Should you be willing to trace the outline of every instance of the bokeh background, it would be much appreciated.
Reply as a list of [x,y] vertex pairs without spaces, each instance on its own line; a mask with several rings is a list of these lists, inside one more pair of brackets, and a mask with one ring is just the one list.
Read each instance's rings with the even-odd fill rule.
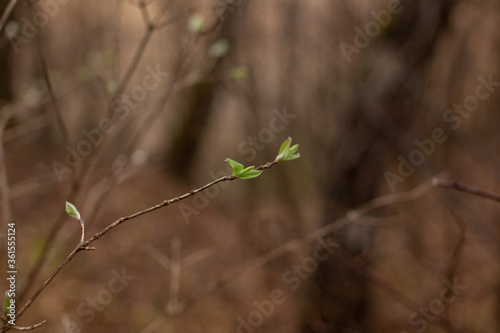
[[[202,194],[122,224],[93,244],[97,250],[81,253],[68,264],[17,323],[26,326],[47,319],[40,332],[494,332],[500,331],[499,203],[468,194],[427,186],[432,177],[444,177],[500,194],[499,119],[500,92],[499,47],[500,2],[492,0],[351,1],[247,0],[107,0],[19,0],[0,37],[0,134],[1,256],[6,259],[6,222],[17,223],[18,306],[22,306],[79,242],[80,226],[63,211],[66,199],[76,205],[85,219],[88,237],[120,218],[188,192],[228,173],[227,156],[246,165],[260,165],[274,159],[282,142],[290,136],[299,145],[300,159],[276,165],[255,179],[223,183]],[[336,222],[357,207],[387,194],[390,203],[315,238],[315,232]],[[427,190],[411,198],[399,194],[423,186]],[[10,1],[1,0],[2,13]]]

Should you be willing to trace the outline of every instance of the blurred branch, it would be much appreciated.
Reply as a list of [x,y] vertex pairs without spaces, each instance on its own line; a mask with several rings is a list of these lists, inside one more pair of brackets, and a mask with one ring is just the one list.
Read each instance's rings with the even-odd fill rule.
[[179,304],[178,304],[180,285],[182,264],[181,253],[180,253],[182,242],[179,237],[175,237],[171,242],[171,264],[170,268],[171,276],[170,280],[169,297],[167,305],[167,313],[176,313],[179,309]]
[[182,305],[179,301],[179,293],[181,278],[181,270],[187,268],[204,259],[205,259],[211,255],[211,251],[205,249],[196,252],[190,255],[185,258],[181,258],[180,252],[181,240],[178,236],[171,240],[171,258],[169,258],[156,248],[149,244],[147,244],[143,247],[145,251],[159,263],[165,269],[170,272],[170,278],[169,297],[166,309],[166,315],[171,316],[183,311]]
[[150,18],[149,14],[147,10],[147,6],[152,3],[147,3],[143,0],[141,0],[140,2],[139,0],[139,5],[144,22],[146,25],[148,27],[152,25],[152,22]]
[[[125,162],[121,165],[122,173],[129,165],[130,157],[136,147],[141,145],[151,127],[158,118],[159,114],[164,110],[164,105],[169,101],[173,94],[180,92],[175,89],[182,76],[182,69],[185,61],[189,58],[190,52],[194,47],[196,43],[197,38],[196,35],[193,43],[184,43],[180,49],[177,63],[176,63],[171,85],[167,89],[160,100],[152,111],[145,115],[143,120],[132,135],[130,135],[130,139],[121,153],[126,156]],[[122,121],[120,128],[108,135],[107,143],[100,146],[88,168],[93,169],[98,157],[106,148],[131,122],[136,121],[134,117],[129,117],[126,121]],[[113,169],[99,182],[106,185],[102,187],[98,197],[103,197],[117,184],[120,173]],[[91,222],[96,214],[103,203],[103,200],[95,200],[91,210],[91,216],[90,220]],[[117,157],[117,161],[120,157],[120,156]]]
[[42,41],[41,34],[37,34],[36,41],[37,48],[39,55],[40,62],[45,81],[47,85],[48,91],[50,98],[59,127],[63,136],[65,146],[71,146],[71,142],[69,134],[68,129],[65,123],[62,115],[62,111],[52,83],[52,79],[51,79],[48,65],[46,51],[43,45]]
[[[146,26],[146,31],[143,36],[140,42],[129,66],[123,78],[120,83],[116,92],[113,96],[121,96],[125,90],[135,71],[146,49],[146,47],[150,40],[154,32],[155,27],[150,24]],[[113,111],[113,107],[110,110],[111,113]]]
[[405,192],[386,195],[372,200],[352,211],[348,212],[342,217],[333,222],[298,239],[291,240],[255,259],[240,269],[232,273],[227,277],[208,285],[205,291],[187,301],[192,304],[199,299],[207,296],[226,285],[231,281],[272,261],[287,254],[298,250],[313,242],[341,229],[349,224],[354,222],[363,216],[376,209],[398,203],[414,200],[429,192],[434,186],[430,180],[409,191]]
[[10,1],[6,7],[0,19],[0,35],[3,31],[3,29],[6,23],[12,12],[18,1],[19,0],[10,0]]
[[12,115],[12,110],[8,106],[4,106],[1,110],[0,117],[0,207],[2,211],[1,216],[4,223],[9,223],[12,219],[12,215],[10,203],[10,191],[8,181],[6,166],[6,160],[4,150],[4,144],[2,140],[5,128],[8,122]]
[[166,13],[168,8],[168,5],[163,11],[159,12],[155,20],[156,21],[156,25],[155,25],[157,30],[164,28],[185,18],[187,18],[192,14],[193,10],[189,7],[180,12],[168,19],[167,19],[163,22],[161,22],[161,21],[163,17]]
[[46,320],[44,320],[40,322],[31,326],[25,326],[11,325],[1,328],[0,332],[5,332],[6,330],[4,329],[11,329],[19,331],[30,331],[42,326],[44,323],[45,325]]
[[[3,139],[4,143],[10,142],[36,132],[42,129],[50,124],[51,120],[50,115],[46,114],[40,114],[27,119],[5,131]],[[20,116],[16,113],[16,119]]]
[[[62,211],[50,231],[37,259],[26,276],[24,283],[19,289],[18,299],[22,300],[28,289],[33,283],[46,259],[46,255],[54,244],[54,241],[66,216],[65,212]],[[132,61],[127,70],[125,75],[118,88],[115,96],[120,96],[123,92],[133,75],[144,52],[154,30],[154,26],[149,25],[137,49]],[[106,145],[102,144],[88,157],[90,161],[88,165],[83,167],[79,175],[75,175],[74,179],[68,199],[71,202],[73,202],[79,191],[81,185],[89,174],[95,164],[99,150],[103,150]],[[66,144],[69,144],[69,136],[63,122],[58,102],[55,98],[53,88],[51,84],[44,53],[41,43],[37,36],[37,43],[39,50],[45,77],[47,82],[52,101],[62,130],[65,137]],[[111,104],[109,110],[110,114],[116,105],[116,101]],[[117,120],[114,118],[113,123]]]
[[[138,127],[136,131],[130,136],[130,140],[126,143],[121,155],[116,158],[114,164],[125,156],[124,160],[120,166],[120,170],[111,169],[107,175],[103,177],[98,184],[102,184],[99,194],[95,198],[94,203],[91,207],[89,220],[93,222],[93,218],[97,213],[99,209],[103,204],[104,200],[99,199],[104,198],[107,194],[119,181],[119,176],[129,167],[130,159],[135,147],[140,146],[154,123],[164,108],[163,107],[170,99],[174,93],[175,83],[181,78],[183,63],[188,58],[189,52],[192,48],[188,48],[185,43],[179,53],[179,58],[175,67],[176,69],[173,76],[172,83],[167,89],[157,106],[152,111],[145,115],[144,119]],[[96,152],[88,168],[88,173],[93,168],[99,156],[106,148],[131,122],[136,121],[134,117],[129,117],[126,121],[122,121],[120,128],[116,130],[108,135],[107,145],[104,144],[97,148],[100,150]]]
[[500,195],[477,188],[466,184],[454,181],[442,179],[443,178],[433,178],[433,184],[437,186],[445,188],[454,189],[458,191],[468,193],[477,196],[500,202]]
[[[400,304],[410,310],[420,309],[424,308],[424,306],[413,300],[388,282],[388,281],[378,274],[375,270],[368,266],[364,260],[358,257],[354,257],[347,251],[339,247],[334,250],[332,254],[335,258],[372,284],[377,287]],[[470,332],[467,330],[458,328],[451,323],[447,318],[441,317],[435,322],[433,324],[442,328],[447,331],[457,333],[464,332]]]
[[[62,116],[62,111],[51,80],[47,59],[46,51],[44,48],[42,39],[40,34],[38,34],[35,39],[43,73],[52,105],[60,128],[63,136],[65,146],[71,146],[71,141],[67,127]],[[19,287],[18,300],[22,300],[38,274],[46,259],[46,254],[53,244],[61,225],[65,218],[65,213],[63,210],[49,232],[46,240],[43,245],[38,257],[23,281],[23,284]],[[72,201],[76,198],[82,182],[83,176],[73,173],[73,181],[68,199],[68,200]]]
[[[184,43],[179,52],[179,59],[176,65],[171,85],[158,105],[155,112],[146,115],[144,120],[137,130],[131,137],[132,138],[124,150],[127,155],[132,153],[134,147],[139,145],[145,137],[150,127],[156,120],[163,107],[173,94],[180,92],[176,89],[176,82],[182,77],[182,70],[184,62],[188,59],[189,53],[194,47],[198,38],[197,33],[193,37],[194,43]],[[140,9],[147,29],[140,43],[137,48],[136,52],[117,91],[114,95],[119,97],[124,91],[128,83],[131,79],[154,32],[166,26],[165,24],[160,25],[161,19],[175,1],[168,4],[157,15],[153,23],[146,8],[150,3],[140,0],[137,5]],[[106,143],[103,143],[92,152],[90,161],[87,166],[83,176],[88,175],[95,165],[99,156],[122,131],[134,118],[130,116],[127,121],[123,121],[120,129],[116,130],[111,134],[107,136]],[[167,22],[169,24],[185,17],[185,13],[190,14],[192,9],[188,8],[174,16]],[[110,114],[116,106],[119,101],[113,100],[109,109]],[[109,180],[109,190],[114,184],[113,177],[107,176]],[[112,125],[116,124],[117,118],[116,113],[112,118]]]
[[[261,256],[255,259],[247,265],[224,278],[208,285],[204,291],[192,297],[186,301],[183,307],[184,309],[227,285],[233,280],[270,262],[284,255],[298,250],[319,239],[339,230],[349,224],[366,215],[370,212],[379,208],[398,203],[415,200],[427,193],[435,186],[433,179],[428,181],[410,191],[382,196],[374,199],[352,211],[348,212],[345,216],[324,227],[313,232],[299,239],[292,240]],[[363,262],[363,260],[352,256],[345,250],[337,248],[333,250],[332,255],[346,265],[355,271],[361,276],[382,290],[399,303],[410,310],[421,308],[422,306],[405,295],[385,280]],[[467,332],[454,326],[446,319],[447,318],[442,318],[434,324],[454,332]]]

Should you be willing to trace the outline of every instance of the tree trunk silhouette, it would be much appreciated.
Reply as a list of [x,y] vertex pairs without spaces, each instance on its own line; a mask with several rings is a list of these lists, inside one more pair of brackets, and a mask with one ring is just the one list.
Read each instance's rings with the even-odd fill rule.
[[[420,77],[424,76],[426,65],[432,60],[434,49],[441,33],[446,29],[449,13],[457,1],[444,1],[440,2],[424,1],[417,3],[405,3],[405,10],[390,23],[389,27],[378,36],[358,56],[360,61],[355,65],[358,73],[351,83],[354,96],[351,103],[341,110],[342,132],[338,135],[342,140],[332,141],[327,150],[324,185],[325,208],[324,213],[324,224],[330,224],[348,211],[378,196],[378,175],[382,174],[386,156],[393,150],[403,154],[407,151],[411,144],[405,132],[411,129],[416,110],[413,104],[407,102],[413,98],[403,84],[410,71]],[[330,258],[319,264],[310,298],[310,308],[304,324],[303,332],[369,332],[368,314],[370,298],[370,282],[335,259]],[[332,236],[338,241],[341,247],[365,265],[370,265],[376,255],[373,244],[375,228],[356,224],[350,224]],[[391,42],[389,57],[402,61],[397,74],[387,77],[384,73],[387,59],[380,59],[380,52],[370,51],[380,43]],[[324,95],[324,100],[328,101],[328,90],[318,86]]]

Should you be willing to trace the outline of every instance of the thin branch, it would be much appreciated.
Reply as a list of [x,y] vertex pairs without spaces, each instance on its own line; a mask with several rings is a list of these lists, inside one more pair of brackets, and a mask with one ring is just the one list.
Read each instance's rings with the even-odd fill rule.
[[40,33],[36,38],[36,43],[39,55],[40,62],[45,81],[46,82],[48,91],[57,121],[63,136],[65,146],[71,146],[71,142],[68,129],[65,123],[62,115],[62,111],[51,80],[47,61],[46,52],[42,44]]
[[78,221],[80,224],[82,232],[81,233],[81,239],[80,243],[83,243],[85,239],[85,221],[82,219],[78,219]]
[[170,25],[178,22],[182,20],[183,19],[188,18],[193,12],[193,10],[189,7],[178,13],[169,19],[165,20],[164,22],[160,22],[161,18],[161,16],[160,15],[157,19],[156,29],[159,30],[164,28]]
[[42,326],[42,325],[46,323],[46,320],[44,320],[40,322],[31,326],[24,326],[10,325],[3,328],[2,329],[0,332],[5,332],[6,330],[4,329],[11,329],[19,331],[30,331]]
[[179,295],[181,274],[182,266],[182,261],[180,252],[181,246],[181,240],[179,237],[175,237],[171,242],[171,264],[172,262],[170,273],[171,276],[170,279],[169,296],[166,310],[168,314],[174,314],[179,311],[180,308],[178,302]]
[[[25,280],[26,282],[22,288],[20,288],[19,299],[22,299],[40,271],[41,268],[45,261],[46,254],[53,245],[55,239],[66,216],[64,210],[60,215],[51,229],[38,259],[30,270]],[[131,63],[128,68],[124,78],[120,84],[116,93],[115,96],[119,96],[124,90],[136,69],[139,62],[144,52],[154,30],[151,26],[149,26],[135,54]],[[91,160],[90,165],[86,167],[83,167],[81,172],[78,176],[75,174],[73,185],[68,200],[73,201],[76,197],[80,188],[80,184],[83,183],[86,177],[90,172],[95,162],[96,156],[98,151],[103,149],[106,145],[100,145],[91,156],[93,156],[94,161]],[[109,109],[111,114],[113,108],[113,104]],[[47,68],[46,64],[41,67],[45,69]],[[49,85],[51,80],[46,80]],[[56,111],[56,115],[61,114]],[[43,55],[41,51],[41,59]],[[49,93],[51,90],[49,86]],[[63,124],[61,119],[61,124]]]
[[[240,276],[244,273],[262,266],[267,263],[286,254],[297,250],[316,240],[342,228],[358,218],[366,214],[375,209],[392,204],[416,199],[429,191],[433,186],[434,182],[427,182],[412,190],[404,193],[396,194],[392,194],[375,199],[362,206],[356,210],[356,214],[348,214],[335,222],[313,232],[300,239],[290,241],[258,258],[245,267],[232,274],[227,278],[210,285],[201,297],[206,296],[223,286],[229,281],[236,277]],[[79,244],[37,290],[18,313],[17,318],[24,314],[43,291],[52,281],[57,275],[80,251],[93,249],[88,246],[119,225],[125,222],[180,201],[199,193],[208,188],[224,181],[231,181],[238,178],[234,176],[223,176],[197,189],[191,191],[175,198],[166,200],[156,205],[135,213],[128,216],[122,217],[109,225],[86,241]],[[257,170],[262,170],[270,168],[279,163],[275,160],[255,168]]]
[[141,0],[140,2],[139,0],[139,5],[144,22],[148,28],[149,27],[152,26],[152,22],[149,15],[147,8],[148,4]]
[[0,19],[0,34],[1,34],[6,23],[12,12],[18,1],[19,0],[10,0],[10,1],[6,7],[2,16]]
[[[146,27],[146,31],[143,36],[142,40],[141,40],[136,52],[133,57],[131,63],[124,76],[114,96],[118,98],[122,95],[125,90],[135,71],[146,49],[146,47],[150,40],[155,30],[154,26],[150,24]],[[110,112],[114,111],[111,107]]]
[[88,240],[81,244],[86,246],[99,239],[108,232],[124,222],[167,206],[185,199],[198,193],[220,182],[227,181],[231,181],[238,178],[231,176],[224,176],[214,181],[199,188],[200,189],[193,190],[185,194],[175,198],[163,201],[162,203],[156,205],[128,216],[120,218],[105,228],[101,231],[97,233]]
[[445,188],[454,189],[458,191],[468,193],[477,196],[485,198],[498,202],[500,202],[500,195],[477,188],[466,184],[454,181],[442,179],[443,178],[433,178],[433,184],[437,186]]
[[[188,44],[184,44],[179,52],[179,60],[174,73],[172,84],[167,90],[161,102],[158,103],[158,107],[155,108],[156,112],[152,112],[148,115],[145,118],[131,137],[128,144],[124,150],[124,154],[132,154],[133,149],[141,144],[147,134],[151,124],[155,122],[159,114],[164,109],[163,107],[170,98],[172,94],[176,93],[175,89],[176,85],[175,84],[181,75],[182,66],[188,57],[188,53],[191,48],[191,50],[195,47],[187,48]],[[106,145],[100,145],[95,151],[93,155],[93,159],[86,168],[91,170],[95,165],[98,155],[105,150]],[[146,3],[142,0],[137,3],[143,13],[143,18],[147,25],[147,22],[150,18],[145,11],[147,6],[151,3]],[[148,26],[155,31],[158,30],[159,23],[163,14],[160,13],[154,21],[155,22]],[[113,172],[107,177],[109,180],[109,188],[111,188],[117,180],[112,174]],[[115,130],[114,133],[109,135],[108,143],[112,141],[116,136],[120,135],[121,130]],[[129,118],[127,122],[122,123],[121,129],[126,127],[134,118]],[[130,66],[129,71],[137,64],[133,61]],[[116,114],[112,121],[114,125]],[[168,5],[164,10],[165,13],[168,9]],[[139,50],[143,47],[139,44]],[[118,92],[113,96],[119,96]],[[117,102],[115,99],[112,104]],[[110,109],[111,111],[113,108],[113,104]]]
[[[78,245],[36,291],[26,303],[18,312],[17,317],[18,318],[29,308],[42,292],[52,281],[58,274],[80,251],[93,249],[89,245],[100,238],[113,229],[124,222],[167,206],[185,199],[205,190],[206,189],[219,183],[225,181],[231,181],[238,178],[234,176],[224,176],[196,189],[175,198],[166,200],[156,205],[128,216],[122,217],[109,225],[86,241],[79,243]],[[269,168],[278,163],[279,162],[273,161],[258,167],[257,170],[261,170]]]
[[10,202],[10,196],[11,198],[10,189],[8,183],[8,178],[7,174],[6,161],[4,150],[4,145],[2,139],[4,131],[8,121],[12,115],[12,110],[6,106],[1,109],[0,120],[0,207],[2,211],[1,215],[2,219],[6,224],[12,221],[12,214]]
[[143,245],[143,249],[164,268],[168,271],[170,271],[172,266],[172,262],[170,258],[169,258],[165,255],[159,250],[155,247],[148,243],[148,244]]
[[154,20],[155,24],[156,27],[158,28],[164,15],[169,11],[176,2],[178,0],[172,0],[168,2],[163,4],[163,8],[157,10],[157,13]]
[[[118,225],[129,219],[134,218],[186,198],[197,193],[202,190],[217,183],[217,181],[197,190],[191,192],[187,195],[167,201],[150,209],[146,210],[125,218],[123,218],[103,230],[88,241],[82,243],[67,257],[68,261],[62,264],[60,268],[64,267],[79,251],[92,249],[87,246]],[[133,75],[156,28],[151,24],[149,24],[142,39],[122,80],[114,96],[120,96],[126,88]],[[21,299],[33,282],[45,260],[45,256],[53,243],[52,241],[56,236],[61,224],[65,217],[65,213],[63,211],[60,216],[49,233],[48,241],[45,245],[39,260],[36,263],[27,276],[24,288],[20,288]],[[57,117],[62,129],[65,128],[62,118],[59,106],[55,97],[54,91],[51,83],[46,60],[40,40],[38,41],[41,60],[50,95]],[[71,201],[75,197],[81,184],[83,179],[89,174],[91,167],[84,167],[80,175],[76,177],[69,196]],[[38,295],[51,281],[58,273],[61,269],[57,269],[45,282],[37,291],[21,310],[20,313],[24,313],[31,304],[38,296]],[[69,135],[63,129],[63,133],[66,142],[69,142]],[[234,177],[229,176],[218,181],[234,180]],[[110,111],[114,108],[110,106]],[[149,17],[143,16],[149,19]]]
[[151,321],[149,323],[140,333],[153,333],[158,331],[160,327],[164,325],[167,321],[168,318],[165,315],[161,314],[157,316]]

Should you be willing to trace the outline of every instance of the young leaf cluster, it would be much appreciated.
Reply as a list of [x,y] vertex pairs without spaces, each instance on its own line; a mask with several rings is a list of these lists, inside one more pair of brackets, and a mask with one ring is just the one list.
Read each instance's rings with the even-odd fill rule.
[[293,140],[289,137],[288,139],[283,142],[280,148],[279,153],[276,158],[276,161],[280,162],[283,161],[287,161],[296,159],[300,157],[300,153],[297,153],[298,148],[298,144],[291,146],[291,141]]
[[[254,166],[250,166],[245,168],[242,164],[233,160],[229,158],[225,158],[232,168],[233,172],[233,176],[242,179],[248,179],[257,177],[263,172],[260,170],[256,170]],[[273,164],[275,164],[279,162],[293,160],[299,158],[300,154],[297,152],[298,148],[298,144],[291,146],[291,140],[293,139],[289,138],[283,142]]]
[[244,166],[240,163],[235,161],[229,158],[226,158],[226,161],[229,163],[233,170],[233,176],[234,176],[241,179],[249,179],[257,177],[262,173],[262,171],[256,170],[254,170],[255,166],[251,166],[244,168]]

